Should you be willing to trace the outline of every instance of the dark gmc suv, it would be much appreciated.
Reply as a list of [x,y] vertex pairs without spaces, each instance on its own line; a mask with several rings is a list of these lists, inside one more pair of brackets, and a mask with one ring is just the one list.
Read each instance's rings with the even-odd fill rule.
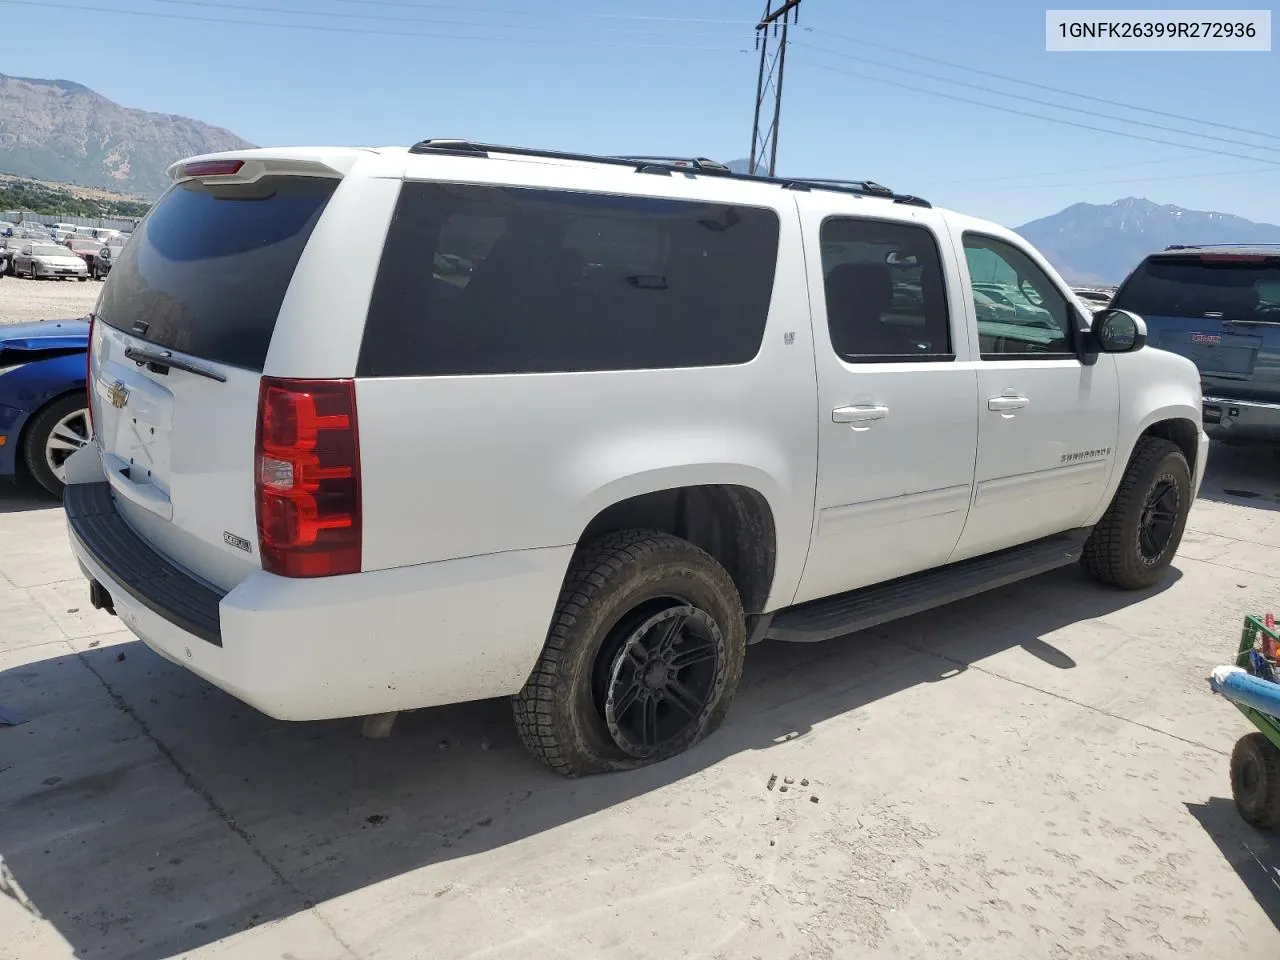
[[1196,364],[1202,377],[1204,431],[1222,440],[1280,442],[1280,244],[1175,246],[1147,257],[1120,286],[1110,306],[1139,313],[1147,323],[1149,345],[1186,356]]

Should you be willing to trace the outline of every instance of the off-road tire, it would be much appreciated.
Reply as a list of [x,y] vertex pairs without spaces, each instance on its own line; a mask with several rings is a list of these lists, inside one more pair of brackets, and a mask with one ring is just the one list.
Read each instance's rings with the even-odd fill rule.
[[1231,755],[1230,770],[1233,799],[1240,816],[1251,825],[1263,829],[1270,829],[1280,826],[1280,751],[1260,731],[1243,736],[1236,744]]
[[[1086,542],[1082,558],[1083,567],[1099,582],[1127,590],[1150,588],[1162,578],[1180,544],[1192,501],[1191,472],[1185,455],[1177,445],[1163,438],[1143,437],[1137,443],[1112,502]],[[1145,503],[1159,480],[1171,477],[1177,488],[1179,500],[1173,532],[1162,553],[1152,562],[1142,557],[1138,542],[1140,519]]]
[[34,415],[24,431],[22,450],[24,463],[31,478],[52,495],[61,498],[65,485],[51,470],[45,459],[45,448],[50,432],[63,418],[76,411],[86,409],[87,403],[85,395],[81,393],[66,396],[49,404]]
[[[554,614],[544,649],[523,689],[513,697],[513,710],[519,736],[530,753],[557,773],[571,777],[635,768],[660,761],[681,752],[714,731],[723,721],[740,681],[745,653],[745,620],[737,588],[726,571],[711,555],[685,540],[660,532],[631,530],[611,533],[580,547],[572,560]],[[671,605],[690,604],[712,617],[723,639],[723,655],[704,721],[682,741],[642,760],[627,754],[616,743],[593,693],[593,677],[602,645],[622,618],[665,597],[673,598]]]

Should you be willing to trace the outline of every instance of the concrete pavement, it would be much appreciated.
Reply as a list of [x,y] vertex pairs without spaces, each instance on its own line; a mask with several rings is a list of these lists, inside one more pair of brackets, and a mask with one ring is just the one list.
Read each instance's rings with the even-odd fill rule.
[[648,770],[570,783],[545,772],[521,752],[505,702],[484,702],[404,716],[388,741],[362,741],[355,722],[289,724],[271,721],[152,654],[108,616],[90,608],[54,503],[0,491],[0,706],[25,720],[0,736],[0,957],[27,960],[62,957],[409,958],[948,958],[1275,958],[1280,952],[1280,843],[1241,824],[1230,801],[1226,756],[1248,723],[1206,688],[1209,668],[1231,657],[1243,614],[1280,605],[1280,468],[1263,454],[1214,449],[1210,475],[1169,580],[1147,595],[1109,592],[1069,569],[846,640],[811,646],[767,644],[750,651],[744,687],[723,730],[690,754]]

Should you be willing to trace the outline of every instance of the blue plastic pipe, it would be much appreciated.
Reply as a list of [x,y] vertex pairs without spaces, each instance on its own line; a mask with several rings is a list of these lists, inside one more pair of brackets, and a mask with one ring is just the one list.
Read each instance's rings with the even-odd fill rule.
[[1232,702],[1251,707],[1271,717],[1280,719],[1280,684],[1260,679],[1235,666],[1219,666],[1211,673],[1210,682],[1212,690]]

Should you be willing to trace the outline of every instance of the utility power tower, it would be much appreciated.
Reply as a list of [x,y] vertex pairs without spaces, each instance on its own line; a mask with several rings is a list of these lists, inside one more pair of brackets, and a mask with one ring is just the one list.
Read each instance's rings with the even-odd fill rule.
[[[785,0],[774,10],[775,0],[766,0],[764,13],[756,28],[756,46],[760,54],[760,60],[753,125],[753,133],[748,172],[755,174],[763,171],[772,177],[775,173],[789,24],[798,22],[798,9],[802,0]],[[762,119],[769,121],[762,130]]]

